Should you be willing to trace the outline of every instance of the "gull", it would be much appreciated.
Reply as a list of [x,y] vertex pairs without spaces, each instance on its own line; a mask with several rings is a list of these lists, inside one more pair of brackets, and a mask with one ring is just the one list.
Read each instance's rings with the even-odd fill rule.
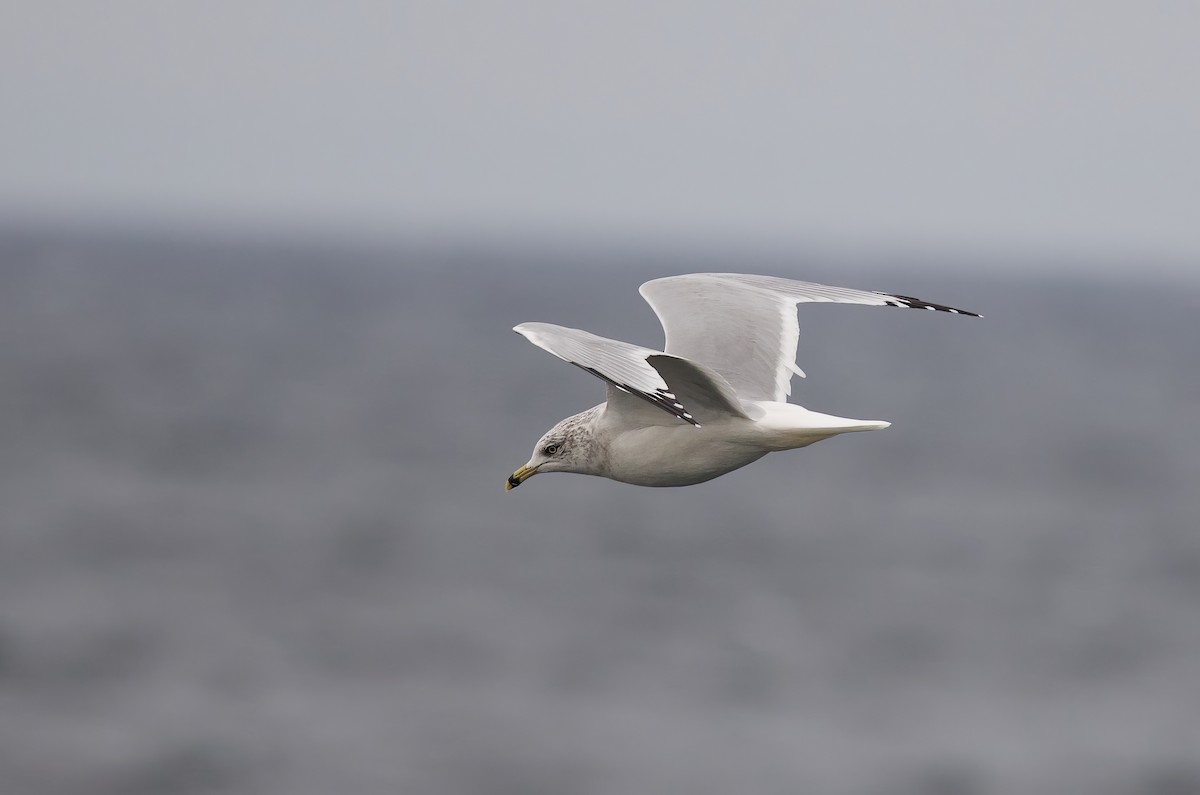
[[659,318],[666,336],[663,352],[552,324],[528,321],[513,329],[537,346],[607,382],[606,402],[560,421],[539,439],[529,461],[507,478],[506,492],[538,473],[569,472],[593,475],[640,486],[671,487],[702,483],[752,463],[768,453],[804,447],[840,434],[887,428],[890,422],[844,418],[812,411],[787,401],[792,375],[805,376],[795,362],[799,335],[798,304],[817,302],[908,308],[976,317],[976,313],[897,294],[862,291],[776,277],[730,273],[702,273],[661,278],[646,282],[638,290]]

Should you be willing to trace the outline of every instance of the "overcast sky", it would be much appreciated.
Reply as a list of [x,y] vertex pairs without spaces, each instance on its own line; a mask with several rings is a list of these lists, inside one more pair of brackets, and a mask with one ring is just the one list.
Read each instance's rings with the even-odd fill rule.
[[0,7],[0,213],[9,216],[116,220],[127,224],[363,230],[394,235],[439,232],[768,242],[856,248],[888,247],[1200,261],[1200,4],[1135,2],[871,3],[534,2],[326,3],[274,2],[56,2],[28,0]]

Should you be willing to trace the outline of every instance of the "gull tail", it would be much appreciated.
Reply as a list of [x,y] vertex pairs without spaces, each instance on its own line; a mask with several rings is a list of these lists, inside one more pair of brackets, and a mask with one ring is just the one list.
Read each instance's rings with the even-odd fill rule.
[[762,430],[770,447],[779,450],[805,446],[844,433],[878,430],[889,427],[891,423],[879,420],[866,420],[840,417],[811,411],[799,405],[775,402],[757,402],[754,406],[755,411],[750,415]]

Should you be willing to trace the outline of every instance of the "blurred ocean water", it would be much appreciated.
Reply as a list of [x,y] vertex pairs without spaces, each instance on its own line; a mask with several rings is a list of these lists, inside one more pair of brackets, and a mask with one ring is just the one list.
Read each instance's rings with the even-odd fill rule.
[[[681,262],[668,256],[420,248],[380,251],[7,232],[0,240],[0,793],[521,793],[1061,793],[1200,793],[1200,283],[1067,280],[834,269],[795,262]],[[744,270],[901,292],[982,312],[984,321],[852,307],[803,307],[797,401],[817,410],[893,421],[893,428],[774,456],[699,488],[647,490],[580,476],[539,478],[506,496],[502,481],[554,421],[603,399],[601,385],[509,333],[515,322],[544,319],[653,346],[662,334],[635,289],[645,278],[703,269]]]

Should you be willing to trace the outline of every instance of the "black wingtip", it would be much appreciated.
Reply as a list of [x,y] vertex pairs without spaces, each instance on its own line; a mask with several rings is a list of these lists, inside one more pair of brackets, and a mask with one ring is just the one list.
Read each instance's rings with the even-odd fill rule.
[[618,382],[594,368],[572,361],[570,363],[611,384],[616,388],[640,398],[676,417],[696,427],[701,427],[700,423],[688,412],[681,402],[677,400],[672,392],[659,388],[653,393],[649,393]]
[[887,305],[903,308],[922,309],[979,318],[984,317],[977,313],[927,301],[909,296],[877,292],[877,294],[883,297]]

